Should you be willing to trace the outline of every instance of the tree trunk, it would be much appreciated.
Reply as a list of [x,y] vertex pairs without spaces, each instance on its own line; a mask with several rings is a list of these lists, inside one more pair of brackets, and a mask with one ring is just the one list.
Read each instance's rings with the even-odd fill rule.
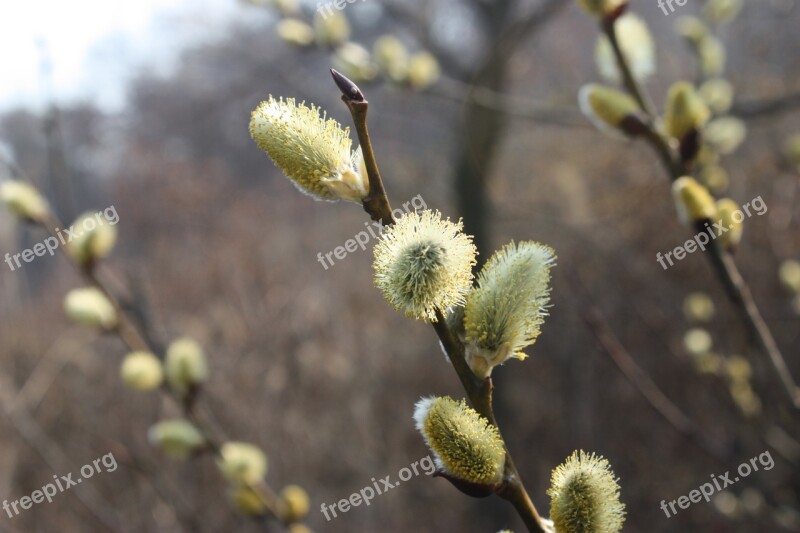
[[[464,218],[465,232],[474,236],[474,241],[480,253],[476,270],[485,261],[492,248],[489,221],[491,217],[491,203],[487,189],[487,183],[495,156],[500,144],[506,123],[506,118],[503,114],[479,105],[467,98],[462,121],[457,124],[457,150],[452,181],[455,191],[459,213]],[[508,19],[515,3],[511,0],[497,1],[492,9],[485,11],[484,26],[485,42],[492,43],[478,66],[464,82],[500,92],[506,85],[509,54],[498,57],[497,51],[508,25]]]
[[[495,156],[500,144],[505,127],[506,120],[504,115],[467,101],[464,113],[464,121],[458,125],[457,141],[458,145],[453,180],[459,213],[464,218],[465,232],[474,236],[475,244],[480,252],[479,263],[486,260],[491,250],[491,234],[488,222],[491,218],[491,203],[488,193],[487,183]],[[506,78],[506,65],[498,62],[476,79],[476,84],[496,90],[502,89]]]

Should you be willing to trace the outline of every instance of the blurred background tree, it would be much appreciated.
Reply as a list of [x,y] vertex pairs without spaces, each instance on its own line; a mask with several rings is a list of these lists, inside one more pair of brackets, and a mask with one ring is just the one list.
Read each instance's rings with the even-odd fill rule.
[[[748,350],[745,336],[702,259],[693,256],[663,273],[654,256],[686,241],[671,204],[664,200],[668,185],[646,147],[603,139],[577,114],[576,89],[592,79],[596,26],[571,2],[454,1],[393,5],[371,0],[346,6],[354,40],[368,48],[383,35],[395,33],[412,52],[431,50],[442,68],[439,82],[419,92],[393,83],[369,85],[374,135],[387,187],[400,202],[421,193],[428,204],[465,219],[484,253],[513,238],[545,241],[558,251],[552,303],[558,307],[527,364],[495,371],[507,392],[497,412],[531,493],[544,494],[550,469],[578,447],[606,455],[620,478],[630,531],[797,531],[799,430],[796,416],[777,410],[782,392],[772,387],[770,369]],[[143,68],[130,84],[126,107],[119,113],[102,112],[91,102],[55,106],[44,114],[8,110],[0,120],[0,137],[26,173],[37,178],[64,220],[91,207],[117,206],[121,247],[110,263],[121,287],[147,301],[154,335],[164,341],[181,333],[197,337],[209,352],[213,414],[245,441],[264,443],[276,479],[292,479],[307,488],[312,497],[311,528],[320,531],[495,531],[500,523],[520,529],[502,502],[465,500],[443,481],[415,478],[372,503],[328,522],[316,510],[426,455],[410,419],[409,405],[432,390],[457,396],[460,392],[428,329],[395,316],[376,291],[362,289],[370,274],[370,253],[352,254],[325,271],[315,259],[363,229],[364,213],[325,203],[313,211],[253,145],[247,134],[249,111],[269,93],[313,101],[345,124],[348,116],[329,80],[330,54],[288,45],[275,32],[280,19],[273,11],[244,5],[253,18],[228,28],[225,37],[187,50],[169,75]],[[112,339],[93,340],[61,319],[61,298],[75,281],[62,259],[41,258],[19,271],[0,275],[0,364],[7,379],[6,417],[0,418],[0,494],[17,498],[61,471],[42,461],[25,435],[9,414],[24,410],[75,465],[113,450],[122,467],[91,484],[108,502],[97,505],[139,530],[202,531],[251,527],[222,504],[213,467],[169,465],[146,444],[146,429],[165,408],[159,401],[121,392],[109,353],[123,349]],[[800,81],[798,21],[796,1],[747,2],[738,19],[716,31],[728,54],[727,77],[737,89],[732,113],[745,120],[750,134],[740,149],[726,158],[730,196],[744,202],[761,194],[770,211],[747,221],[740,263],[796,376],[797,313],[777,274],[783,261],[800,257],[797,167],[782,155],[784,140],[797,130],[796,96]],[[743,416],[720,377],[699,374],[682,338],[691,324],[681,312],[685,296],[698,290],[709,295],[719,312],[707,328],[719,352],[753,360],[753,388],[767,413],[766,425]],[[591,305],[639,366],[718,454],[697,446],[697,439],[665,419],[618,370],[583,318]],[[634,3],[654,34],[659,70],[648,84],[660,103],[671,80],[695,76],[694,59],[673,27],[678,16],[700,13],[702,6],[690,4],[667,18],[654,4]],[[754,474],[716,504],[698,505],[667,520],[658,506],[767,449],[777,458],[774,470]],[[50,504],[0,524],[10,530],[104,530],[79,498],[81,487]],[[1,250],[15,253],[42,239],[0,214]]]

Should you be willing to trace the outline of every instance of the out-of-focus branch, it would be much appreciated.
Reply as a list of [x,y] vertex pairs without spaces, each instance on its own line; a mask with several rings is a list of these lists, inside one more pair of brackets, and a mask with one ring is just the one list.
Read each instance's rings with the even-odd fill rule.
[[630,67],[622,51],[618,38],[616,30],[616,18],[608,17],[601,21],[601,28],[603,32],[608,39],[613,51],[618,68],[622,76],[624,86],[651,120],[655,118],[654,106],[634,76]]
[[[121,305],[119,299],[97,275],[94,263],[79,264],[63,246],[58,248],[88,285],[97,289],[106,297],[116,311],[117,317],[117,326],[112,330],[131,351],[142,351],[155,354],[160,353],[155,349],[156,343],[146,337],[139,328],[135,320],[131,318],[127,309]],[[220,442],[199,417],[195,406],[199,390],[196,386],[184,397],[180,397],[166,384],[159,389],[165,397],[172,399],[179,407],[184,417],[196,427],[203,437],[204,446],[199,453],[210,452],[218,460],[223,461]],[[271,516],[287,526],[297,521],[291,517],[285,504],[264,481],[246,485],[259,499]],[[65,227],[53,212],[48,212],[44,220],[37,222],[53,237],[58,239],[58,228]],[[24,174],[13,162],[5,161],[6,165],[21,178]],[[270,524],[260,517],[256,517],[265,530],[270,531]],[[13,406],[13,400],[9,405]]]
[[575,105],[561,106],[540,102],[501,93],[488,88],[469,84],[452,78],[442,77],[439,82],[427,90],[428,94],[460,102],[469,102],[509,116],[542,124],[581,128],[590,128]]
[[[736,262],[729,251],[720,246],[716,245],[710,248],[706,254],[714,269],[716,275],[725,288],[730,300],[735,306],[751,334],[766,354],[794,408],[800,410],[800,390],[793,379],[783,356],[752,295],[750,288],[739,271]],[[683,175],[683,168],[675,152],[669,146],[664,135],[657,130],[654,122],[655,116],[646,94],[638,82],[631,74],[630,68],[616,38],[615,23],[613,19],[606,19],[601,24],[601,28],[610,40],[618,68],[622,72],[625,87],[638,103],[641,109],[651,120],[645,125],[647,130],[643,138],[659,153],[669,176],[672,182]],[[700,223],[697,231],[705,231]]]
[[[131,351],[142,351],[152,353],[159,353],[154,349],[155,344],[145,337],[127,311],[120,303],[117,297],[97,275],[93,265],[82,266],[75,262],[65,248],[59,248],[87,283],[104,294],[116,311],[118,318],[118,324],[113,331]],[[161,392],[166,396],[174,400],[180,407],[184,417],[194,425],[203,436],[206,446],[205,451],[209,451],[219,460],[223,460],[220,443],[205,426],[198,416],[195,407],[198,390],[191,391],[184,399],[179,397],[166,385],[161,388]],[[248,486],[260,499],[267,510],[278,520],[287,524],[291,522],[287,517],[285,506],[264,481]],[[59,220],[51,212],[43,224],[50,234],[57,238],[56,228],[63,227]],[[269,525],[265,522],[261,523],[269,531]]]
[[581,317],[604,351],[627,379],[659,414],[680,434],[708,454],[722,462],[728,462],[733,459],[733,454],[725,447],[707,438],[700,429],[678,406],[674,404],[642,368],[636,362],[613,332],[602,312],[589,298],[577,272],[569,272],[568,277],[580,299]]
[[743,119],[755,119],[768,118],[781,113],[795,110],[800,107],[800,91],[771,99],[767,99],[735,102],[731,110],[731,114]]
[[755,337],[768,356],[772,365],[778,376],[783,387],[789,395],[795,408],[800,410],[800,389],[796,384],[773,336],[753,298],[751,290],[739,271],[733,256],[728,252],[717,247],[709,249],[709,257],[715,270],[723,284],[730,298],[736,306],[740,315],[747,325],[751,335]]
[[[0,404],[9,419],[22,438],[39,454],[51,470],[58,473],[67,473],[75,470],[71,467],[72,462],[61,448],[42,429],[20,402],[15,401],[18,395],[15,386],[7,376],[0,372]],[[116,531],[120,526],[120,518],[109,512],[113,507],[105,498],[90,485],[85,484],[74,492],[76,497],[96,520],[106,528]]]

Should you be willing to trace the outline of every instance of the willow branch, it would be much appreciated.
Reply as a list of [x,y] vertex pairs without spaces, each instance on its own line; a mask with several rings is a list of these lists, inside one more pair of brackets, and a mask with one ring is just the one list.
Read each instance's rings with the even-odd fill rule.
[[710,261],[725,287],[730,299],[735,303],[740,315],[747,325],[751,335],[755,337],[769,358],[771,364],[776,372],[783,387],[788,394],[795,408],[800,409],[800,389],[796,384],[781,352],[753,297],[749,286],[744,280],[732,255],[728,252],[716,246],[709,250]]
[[[334,80],[343,94],[342,99],[350,111],[359,139],[364,156],[370,184],[369,198],[363,201],[365,211],[375,220],[382,220],[385,226],[393,224],[390,204],[382,183],[370,138],[367,132],[367,117],[368,103],[360,89],[350,80],[331,68]],[[499,430],[492,408],[492,398],[493,386],[491,378],[482,380],[476,377],[466,362],[463,344],[455,339],[448,327],[443,313],[437,309],[433,326],[457,374],[474,409]],[[507,446],[503,440],[506,451],[504,471],[504,481],[496,493],[514,506],[529,531],[539,533],[548,533],[543,521],[523,485]]]
[[[112,330],[131,351],[143,351],[151,353],[157,353],[152,347],[153,343],[149,342],[140,331],[125,309],[120,305],[119,301],[96,274],[94,264],[81,265],[70,255],[64,247],[59,247],[63,254],[88,284],[102,292],[115,309],[118,319],[118,325]],[[163,394],[176,402],[180,407],[185,418],[191,422],[203,436],[205,447],[201,452],[209,450],[217,459],[222,460],[220,445],[207,429],[198,417],[194,407],[196,398],[199,391],[196,387],[184,398],[180,398],[165,384],[160,390]],[[266,508],[275,518],[283,523],[288,524],[293,523],[287,516],[285,507],[278,497],[273,493],[265,483],[261,483],[248,486],[260,499]],[[47,217],[41,223],[51,236],[58,239],[57,230],[63,226],[53,213],[48,213]],[[268,529],[267,524],[263,526]]]
[[464,347],[462,343],[455,338],[447,325],[446,319],[441,311],[437,309],[436,316],[436,321],[433,326],[466,392],[471,404],[477,412],[495,426],[501,435],[505,448],[504,483],[496,493],[501,497],[512,503],[528,529],[533,532],[548,532],[543,521],[523,484],[505,440],[502,436],[493,411],[492,397],[494,388],[491,377],[484,379],[479,379],[472,371],[466,362]]
[[[735,306],[751,334],[766,354],[794,408],[800,410],[800,390],[793,379],[783,356],[752,295],[751,290],[739,271],[731,253],[720,246],[715,245],[710,248],[707,255],[716,275],[725,288],[729,298]],[[606,19],[601,24],[602,29],[608,37],[613,49],[619,70],[622,73],[625,87],[649,118],[643,137],[659,154],[671,180],[677,180],[683,173],[683,166],[663,134],[658,131],[655,123],[656,118],[646,94],[632,75],[629,65],[620,48],[616,35],[614,19]]]
[[646,124],[642,136],[646,142],[656,153],[663,166],[667,169],[669,176],[672,181],[676,180],[684,174],[683,167],[676,153],[676,151],[665,134],[657,130],[655,126],[652,124]]

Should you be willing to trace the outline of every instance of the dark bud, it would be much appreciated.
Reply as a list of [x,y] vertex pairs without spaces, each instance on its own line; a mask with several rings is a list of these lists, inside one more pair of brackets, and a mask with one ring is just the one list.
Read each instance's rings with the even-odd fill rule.
[[687,163],[694,161],[700,151],[701,143],[701,135],[699,129],[694,128],[682,138],[680,142],[679,151],[682,162]]
[[615,23],[617,19],[623,15],[627,11],[628,7],[628,2],[625,2],[604,16],[603,21],[604,25],[611,25]]
[[649,126],[640,114],[636,113],[632,113],[625,116],[618,125],[619,129],[629,137],[637,137],[643,135],[648,132]]
[[433,475],[433,477],[442,477],[447,480],[456,488],[463,493],[471,497],[478,498],[484,498],[489,496],[495,492],[494,487],[487,485],[478,484],[466,481],[452,476],[438,469]]
[[355,83],[345,76],[334,69],[329,69],[337,86],[341,92],[348,100],[356,102],[365,102],[365,96]]

